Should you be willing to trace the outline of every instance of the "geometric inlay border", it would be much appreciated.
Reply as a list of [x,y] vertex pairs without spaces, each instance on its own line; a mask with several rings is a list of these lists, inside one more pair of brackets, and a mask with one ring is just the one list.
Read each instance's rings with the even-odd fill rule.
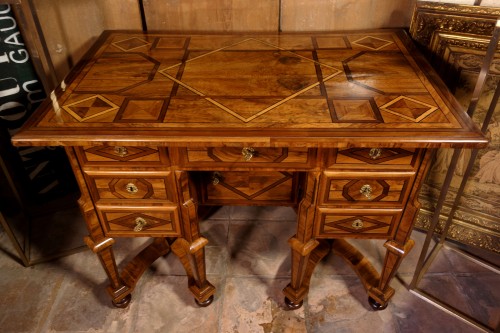
[[[114,122],[138,122],[136,121],[144,122],[162,122],[165,115],[167,111],[168,105],[168,99],[146,98],[136,98],[132,99],[128,97],[126,97],[123,102],[120,108],[115,117]],[[127,108],[131,105],[133,105],[129,103],[134,101],[139,102],[157,102],[161,101],[162,103],[160,110],[150,110],[158,113],[155,117],[146,118],[140,119],[142,118],[126,118]]]
[[109,229],[109,224],[115,224],[120,225],[124,227],[131,228],[131,222],[138,218],[143,218],[148,222],[143,226],[142,230],[145,230],[157,227],[163,225],[170,229],[170,230],[175,231],[176,224],[173,219],[168,219],[169,218],[175,217],[174,212],[168,212],[169,215],[165,216],[167,219],[161,219],[154,216],[141,213],[132,213],[119,218],[117,218],[110,220],[106,217],[107,213],[104,213],[105,217],[105,223],[106,221]]
[[380,123],[384,121],[373,97],[362,98],[362,97],[353,98],[345,97],[341,98],[331,98],[332,112],[332,117],[336,123],[337,122],[376,123]]
[[[350,193],[353,192],[359,195],[360,189],[363,185],[367,183],[371,184],[374,191],[379,190],[380,194],[376,197],[372,197],[368,196],[363,199],[375,202],[379,201],[385,197],[389,194],[390,186],[388,183],[381,179],[376,179],[372,181],[362,180],[353,180],[346,184],[343,188],[342,195],[346,200],[351,201],[360,201],[352,197]],[[378,184],[376,188],[375,186]]]
[[[342,73],[343,71],[329,65],[324,64],[296,53],[261,40],[253,38],[248,38],[230,45],[214,50],[169,67],[157,71],[171,80],[194,93],[224,111],[230,114],[243,122],[247,123],[277,107],[312,89],[321,85],[321,84]],[[245,117],[239,114],[230,108],[215,100],[196,88],[171,75],[166,72],[174,68],[180,67],[190,62],[197,61],[207,56],[217,52],[223,51],[249,41],[252,42],[257,42],[293,56],[312,63],[316,66],[322,66],[333,71],[332,74],[322,78],[321,82],[319,81],[306,86],[290,95],[263,109],[248,117]]]
[[118,147],[108,146],[96,146],[85,150],[87,154],[88,153],[107,158],[118,161],[130,161],[142,157],[154,154],[158,154],[157,150],[146,147],[133,147],[129,146],[123,147],[127,149],[125,154],[119,154],[121,153],[115,149]]
[[[340,229],[348,232],[355,233],[364,233],[364,232],[388,227],[389,229],[387,234],[389,234],[392,227],[392,223],[388,224],[365,216],[361,216],[357,215],[359,216],[354,216],[348,217],[344,219],[339,220],[330,222],[326,222],[326,216],[323,217],[323,231],[324,233],[325,226]],[[363,221],[362,222],[367,225],[359,229],[352,227],[352,223],[357,220]]]
[[[434,106],[412,98],[404,96],[400,96],[395,99],[387,103],[380,107],[380,109],[395,115],[414,122],[419,122],[438,109],[438,107]],[[409,105],[407,103],[419,105],[424,106],[421,108],[417,107],[413,108]],[[417,111],[416,115],[411,111]]]
[[380,38],[372,36],[366,36],[364,37],[359,39],[351,43],[353,44],[364,47],[374,50],[379,50],[393,43],[392,41],[387,40]]
[[249,194],[243,192],[233,186],[228,184],[224,182],[224,178],[220,179],[219,185],[221,185],[232,192],[248,200],[252,200],[255,198],[277,186],[293,178],[293,174],[286,172],[279,172],[283,177],[277,180],[264,188],[260,189],[260,188],[256,189],[256,192]]
[[[122,199],[131,199],[129,198],[137,199],[147,199],[151,197],[154,193],[154,189],[152,184],[148,181],[144,179],[135,179],[115,178],[108,183],[108,187],[111,193],[115,196]],[[134,184],[141,184],[142,186],[135,192],[128,192],[127,187],[129,183]],[[119,192],[121,192],[129,194],[126,196]]]
[[151,43],[143,39],[136,37],[130,37],[132,38],[125,39],[117,42],[113,42],[112,45],[113,45],[121,50],[126,52],[135,49],[151,44]]
[[[272,160],[268,159],[262,160],[261,163],[267,163],[271,162],[276,163],[282,162],[284,160],[288,157],[288,148],[279,148],[281,149],[281,153],[275,156],[273,156]],[[213,161],[220,162],[227,162],[227,159],[222,159],[218,156],[217,156],[220,151],[218,148],[208,148],[207,151],[207,156],[211,158]],[[222,155],[223,153],[228,151],[227,147],[226,147],[222,149]],[[259,155],[256,151],[253,156],[257,157]],[[242,154],[240,154],[240,158],[244,158]],[[238,150],[242,150],[239,148],[235,149]]]
[[409,151],[399,148],[386,148],[380,149],[380,156],[375,158],[370,156],[371,148],[352,148],[340,151],[337,153],[370,164],[378,164],[383,163],[404,157],[413,155],[413,153]]
[[[75,118],[79,121],[82,122],[90,119],[118,109],[119,107],[111,101],[100,95],[94,95],[87,98],[68,104],[64,105],[62,108],[69,113]],[[77,109],[81,108],[86,109],[86,113],[85,114],[89,113],[93,109],[97,109],[97,112],[91,114],[87,116],[82,116],[78,114]],[[90,105],[85,105],[92,100],[94,100]],[[96,101],[98,105],[96,107]]]

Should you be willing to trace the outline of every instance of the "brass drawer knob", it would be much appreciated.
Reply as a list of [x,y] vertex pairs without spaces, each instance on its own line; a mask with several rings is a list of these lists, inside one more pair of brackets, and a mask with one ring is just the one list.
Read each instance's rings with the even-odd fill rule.
[[114,152],[118,155],[122,157],[127,155],[128,153],[128,151],[126,147],[122,146],[115,146],[114,148]]
[[244,147],[242,150],[242,154],[245,160],[245,161],[249,161],[255,156],[256,152],[253,148],[249,147]]
[[214,172],[212,175],[212,183],[214,186],[219,184],[222,180],[222,175],[218,172]]
[[364,195],[367,199],[371,199],[372,197],[372,187],[368,184],[364,184],[360,189],[360,193]]
[[358,219],[357,219],[353,221],[352,226],[354,229],[358,230],[362,228],[363,228],[363,224],[362,220]]
[[128,193],[134,194],[138,192],[138,187],[133,183],[129,183],[125,185],[125,188]]
[[382,149],[378,148],[372,148],[371,150],[370,148],[369,155],[370,157],[375,160],[376,159],[380,157],[382,152]]
[[135,226],[133,230],[135,231],[133,232],[138,232],[142,231],[145,226],[147,225],[147,221],[143,218],[141,217],[137,217],[135,220]]

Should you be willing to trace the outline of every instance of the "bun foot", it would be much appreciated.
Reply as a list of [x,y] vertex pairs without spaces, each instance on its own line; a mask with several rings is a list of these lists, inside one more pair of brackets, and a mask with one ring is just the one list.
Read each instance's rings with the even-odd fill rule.
[[285,297],[284,302],[285,300],[285,304],[288,310],[295,310],[300,308],[303,304],[303,300],[297,303],[292,302],[289,298]]
[[206,307],[210,305],[213,301],[214,299],[214,295],[210,296],[207,300],[203,302],[199,302],[195,297],[195,300],[196,304],[200,307]]
[[112,302],[115,307],[120,308],[126,308],[129,304],[131,300],[131,294],[126,295],[124,298],[117,302],[113,300]]
[[374,300],[373,298],[369,297],[368,296],[368,301],[372,309],[376,311],[384,310],[388,305],[388,303],[387,303],[384,305],[381,304]]

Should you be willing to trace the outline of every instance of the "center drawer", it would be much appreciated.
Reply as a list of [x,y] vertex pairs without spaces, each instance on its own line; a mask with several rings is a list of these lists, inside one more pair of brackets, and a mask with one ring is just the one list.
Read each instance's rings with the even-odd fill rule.
[[316,149],[308,148],[283,148],[249,147],[219,147],[197,148],[181,148],[177,150],[179,164],[184,167],[195,168],[203,168],[227,165],[235,166],[266,167],[280,167],[284,166],[292,168],[308,168],[313,166],[316,160]]
[[298,173],[265,171],[237,172],[231,172],[194,172],[199,189],[200,200],[202,204],[222,205],[226,204],[279,205],[295,205],[297,201]]

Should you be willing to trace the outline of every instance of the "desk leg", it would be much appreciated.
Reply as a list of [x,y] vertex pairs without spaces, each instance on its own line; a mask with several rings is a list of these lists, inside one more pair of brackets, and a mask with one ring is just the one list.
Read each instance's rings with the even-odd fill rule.
[[313,238],[313,227],[316,208],[315,202],[317,190],[319,182],[319,173],[315,172],[309,172],[305,184],[304,196],[299,205],[298,214],[297,231],[296,235],[289,240],[292,258],[291,281],[283,291],[285,295],[285,303],[289,309],[296,309],[301,307],[306,296],[309,290],[310,280],[314,269],[319,261],[328,253],[330,248],[327,242],[323,241],[319,241]]
[[89,248],[97,255],[106,274],[110,282],[110,286],[106,289],[112,298],[113,303],[116,307],[123,308],[127,307],[131,299],[131,291],[129,287],[124,284],[118,272],[112,247],[114,240],[113,238],[103,238],[98,242],[94,242],[89,236],[84,239]]
[[390,282],[393,278],[400,264],[405,256],[407,255],[414,245],[414,241],[410,239],[403,245],[399,244],[396,242],[391,240],[386,242],[384,246],[387,250],[383,266],[378,285],[378,287],[369,289],[368,292],[369,298],[368,298],[370,306],[375,310],[382,310],[386,308],[390,299],[394,294],[394,289],[390,287]]
[[209,242],[205,238],[200,236],[199,229],[197,211],[197,205],[193,199],[192,190],[189,185],[188,174],[184,171],[176,171],[175,174],[179,198],[182,224],[182,237],[177,238],[171,246],[172,251],[178,256],[185,270],[188,277],[188,287],[195,297],[195,300],[199,306],[208,306],[213,300],[215,292],[215,288],[206,278],[206,272],[204,246]]

